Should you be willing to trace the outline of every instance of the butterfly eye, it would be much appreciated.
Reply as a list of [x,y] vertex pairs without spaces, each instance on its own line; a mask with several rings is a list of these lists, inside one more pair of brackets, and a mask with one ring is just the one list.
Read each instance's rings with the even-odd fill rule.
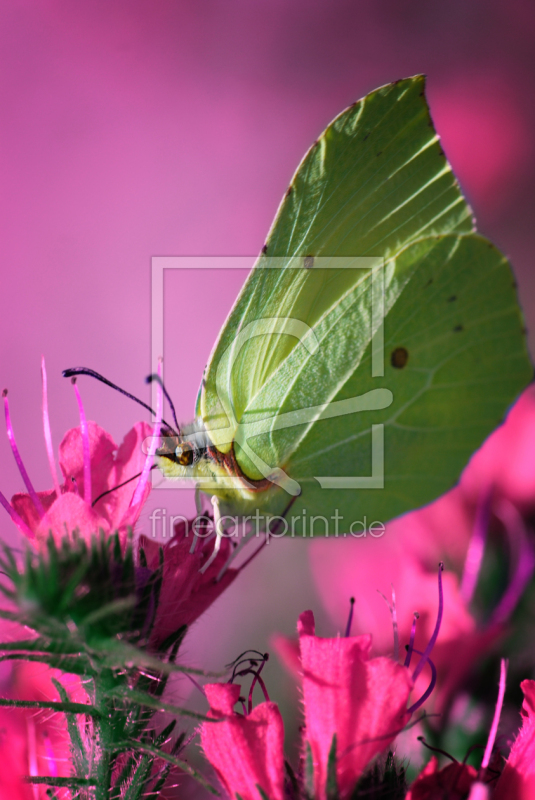
[[194,457],[194,453],[192,447],[187,443],[182,443],[176,447],[175,451],[175,455],[177,463],[182,466],[189,466],[193,463]]

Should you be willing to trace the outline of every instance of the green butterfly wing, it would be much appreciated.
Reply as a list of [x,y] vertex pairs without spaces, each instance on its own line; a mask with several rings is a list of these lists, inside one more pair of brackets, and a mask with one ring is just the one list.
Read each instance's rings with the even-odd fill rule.
[[[209,359],[198,408],[214,444],[224,454],[233,446],[240,469],[253,480],[268,476],[265,468],[282,469],[290,482],[258,494],[250,503],[280,514],[298,483],[301,493],[291,509],[294,516],[304,510],[329,517],[338,508],[348,524],[359,515],[384,520],[428,501],[451,486],[473,450],[501,420],[505,409],[532,377],[508,262],[485,240],[473,233],[473,218],[440,147],[425,101],[422,75],[378,89],[337,117],[305,156],[280,207],[263,252],[239,296]],[[380,285],[384,317],[384,376],[374,370],[373,348],[381,326],[369,302]],[[380,480],[373,464],[378,452],[384,453]],[[244,505],[231,497],[227,504],[230,510]]]

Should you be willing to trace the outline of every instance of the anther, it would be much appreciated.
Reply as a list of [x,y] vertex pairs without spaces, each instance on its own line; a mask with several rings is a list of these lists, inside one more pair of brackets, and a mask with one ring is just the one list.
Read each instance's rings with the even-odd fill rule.
[[45,515],[45,511],[40,499],[37,494],[33,486],[23,463],[17,446],[13,428],[10,417],[9,404],[7,397],[7,389],[3,389],[2,396],[4,401],[6,428],[8,438],[12,451],[15,460],[20,473],[32,501],[41,520]]
[[348,638],[350,636],[351,632],[352,623],[354,610],[355,598],[351,596],[350,601],[350,607],[349,614],[345,634],[345,638]]

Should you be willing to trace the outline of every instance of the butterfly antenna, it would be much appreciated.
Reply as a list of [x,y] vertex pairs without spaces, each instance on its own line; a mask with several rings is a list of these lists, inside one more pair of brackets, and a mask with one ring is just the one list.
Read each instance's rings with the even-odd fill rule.
[[[147,404],[138,398],[107,379],[99,373],[89,368],[79,367],[63,370],[62,377],[71,377],[79,375],[86,375],[94,378],[122,394],[140,405],[150,412],[155,416],[155,411]],[[168,429],[180,436],[180,430],[178,424],[176,430],[163,419],[162,422],[166,425]],[[176,423],[176,417],[172,403],[171,405],[173,413]],[[167,394],[164,388],[164,392],[167,398]]]
[[156,374],[152,374],[146,377],[146,383],[151,383],[156,380],[159,383],[171,409],[177,432],[180,434],[180,427],[178,423],[175,408],[172,400],[160,376]]

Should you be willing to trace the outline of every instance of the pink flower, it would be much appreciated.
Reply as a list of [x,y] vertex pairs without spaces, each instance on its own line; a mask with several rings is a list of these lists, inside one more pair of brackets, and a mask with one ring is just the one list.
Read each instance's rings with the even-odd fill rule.
[[521,711],[522,721],[522,726],[513,745],[502,774],[496,786],[493,800],[530,800],[535,797],[535,680],[525,680],[520,684],[525,697]]
[[[124,534],[135,524],[150,490],[149,473],[153,459],[161,424],[162,392],[158,392],[158,401],[154,428],[143,422],[137,423],[127,435],[119,449],[109,434],[93,422],[87,421],[75,379],[72,380],[80,414],[80,427],[67,431],[59,447],[59,463],[63,479],[61,486],[58,478],[52,443],[48,409],[46,368],[42,358],[43,397],[43,420],[44,436],[54,489],[42,492],[36,492],[19,453],[10,416],[7,390],[3,390],[7,434],[15,460],[28,492],[15,494],[10,504],[0,492],[0,502],[23,533],[42,544],[51,533],[57,541],[77,530],[82,537],[87,538],[101,530],[106,534],[117,532]],[[142,442],[149,437],[151,442],[147,456],[143,455]]]
[[410,716],[407,710],[407,701],[413,685],[408,669],[385,657],[370,659],[371,635],[340,638],[320,638],[315,635],[314,617],[310,610],[300,615],[298,624],[304,695],[306,738],[311,748],[314,768],[315,797],[322,800],[326,797],[326,788],[328,761],[334,735],[336,735],[336,771],[341,798],[349,797],[369,761],[385,749],[406,724]]
[[[222,538],[217,556],[213,559],[214,542],[197,537],[183,520],[175,525],[174,537],[163,546],[164,563],[162,584],[156,618],[151,637],[151,645],[156,648],[168,637],[184,625],[190,626],[217,598],[233,581],[240,570],[228,569],[220,576],[231,553],[231,546],[229,538]],[[144,549],[149,569],[156,569],[159,564],[160,544],[141,535],[139,542],[140,548]],[[214,560],[203,570],[210,558]]]
[[39,542],[45,541],[51,530],[54,538],[59,539],[77,529],[82,537],[86,538],[102,529],[107,535],[116,531],[125,534],[128,527],[134,527],[150,489],[150,482],[145,485],[143,500],[134,507],[130,505],[137,485],[135,480],[120,486],[141,472],[145,458],[141,449],[142,442],[153,433],[150,425],[140,421],[128,432],[119,449],[110,435],[94,422],[87,422],[91,476],[91,499],[89,503],[85,498],[84,469],[84,451],[81,429],[77,428],[67,431],[59,447],[59,465],[64,481],[59,487],[59,493],[54,489],[36,493],[45,513],[41,515],[33,497],[28,493],[16,493],[11,500],[12,507]]
[[477,778],[477,771],[471,766],[459,763],[452,763],[442,769],[438,768],[438,759],[434,756],[412,784],[405,800],[437,800],[437,798],[446,797],[450,800],[463,800],[467,797],[471,787]]
[[282,717],[276,704],[269,701],[259,704],[247,716],[234,712],[234,706],[240,697],[240,686],[236,684],[210,684],[204,686],[210,706],[209,716],[222,721],[213,723],[205,722],[201,728],[201,743],[206,756],[214,768],[222,784],[232,799],[238,795],[244,800],[263,800],[259,787],[270,800],[284,800],[284,758],[283,749],[284,733]]
[[[350,537],[335,541],[315,540],[310,551],[313,571],[318,588],[332,619],[339,620],[345,617],[349,596],[355,596],[355,627],[358,632],[373,631],[375,653],[392,652],[392,626],[384,601],[377,590],[389,598],[392,585],[396,592],[398,625],[402,644],[408,641],[414,610],[420,613],[416,635],[416,648],[420,649],[429,636],[435,613],[434,569],[437,560],[445,560],[449,567],[444,576],[444,620],[433,658],[438,670],[438,691],[434,696],[435,710],[441,711],[478,660],[492,649],[507,630],[507,622],[533,571],[534,560],[533,545],[522,517],[535,507],[535,473],[531,466],[535,440],[535,390],[531,386],[513,407],[506,420],[471,459],[457,487],[430,505],[390,522],[382,539],[369,536],[356,540]],[[500,530],[514,568],[509,587],[483,627],[471,611],[471,601],[476,587],[488,527]]]
[[[65,716],[54,712],[37,712],[32,709],[0,708],[0,797],[12,800],[45,800],[47,786],[33,787],[24,780],[27,775],[54,776],[69,776],[71,772],[71,747]],[[13,668],[11,685],[6,693],[13,699],[59,702],[60,698],[51,680],[53,676],[63,683],[72,701],[86,703],[87,697],[78,677],[64,675],[58,670],[52,670],[40,664],[30,663],[21,663]],[[66,789],[58,789],[57,794],[63,800],[71,796]]]

